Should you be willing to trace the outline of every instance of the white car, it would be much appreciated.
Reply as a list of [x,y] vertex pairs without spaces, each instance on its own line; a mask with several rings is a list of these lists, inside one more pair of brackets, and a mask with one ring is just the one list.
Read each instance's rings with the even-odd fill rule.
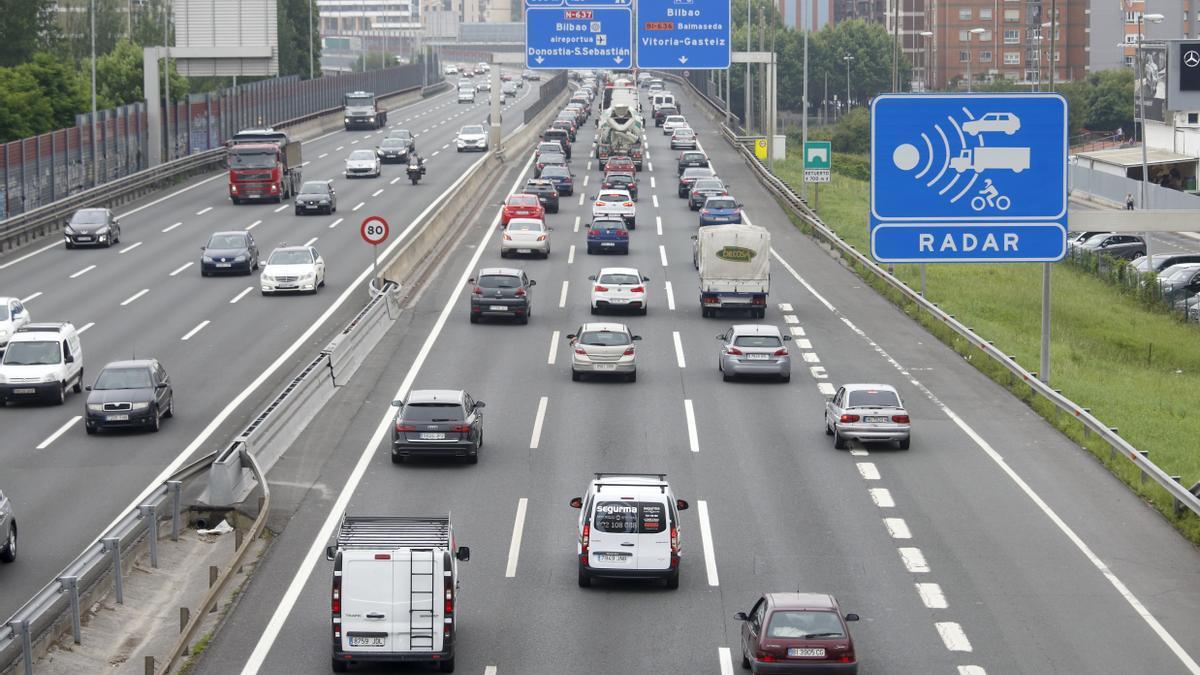
[[357,177],[379,177],[381,173],[381,161],[374,151],[367,149],[353,150],[345,162],[345,174],[346,178]]
[[606,216],[621,217],[630,229],[636,229],[636,206],[629,192],[625,190],[606,189],[598,192],[593,199],[592,214],[592,220]]
[[551,244],[549,234],[550,229],[542,220],[533,218],[512,218],[508,223],[502,234],[500,250],[501,257],[506,258],[513,254],[536,254],[543,258],[548,258]]
[[455,141],[457,152],[463,152],[469,150],[477,150],[485,152],[489,149],[487,134],[482,125],[467,125],[460,128]]
[[458,73],[458,68],[454,65],[446,65],[443,71],[445,75],[454,75]]
[[261,293],[265,296],[277,292],[306,292],[315,294],[318,288],[325,286],[326,269],[324,260],[313,246],[285,246],[273,250],[263,267],[260,278]]
[[696,133],[689,127],[677,127],[671,135],[670,142],[671,149],[697,149],[697,140]]
[[591,300],[591,314],[598,314],[603,310],[631,309],[642,315],[646,315],[648,308],[648,296],[645,282],[649,282],[649,277],[641,275],[636,268],[620,267],[609,267],[600,269],[599,274],[588,277],[592,281]]
[[626,325],[618,323],[584,323],[575,332],[566,336],[571,346],[571,369],[573,381],[580,381],[583,374],[621,375],[629,382],[636,381],[637,368],[636,351],[633,343],[641,339],[639,335],[633,335]]
[[0,297],[0,353],[6,348],[10,338],[16,331],[30,321],[29,311],[18,298],[10,297]]
[[1021,126],[1020,119],[1012,113],[988,113],[975,120],[966,121],[962,125],[962,130],[970,135],[975,136],[984,132],[1002,132],[1007,135],[1011,135],[1017,132]]
[[460,86],[457,91],[457,103],[475,103],[475,90],[469,83],[465,86]]
[[667,115],[662,125],[663,133],[665,135],[670,135],[677,129],[689,126],[686,119],[683,115]]
[[479,82],[475,86],[477,91],[482,92],[491,92],[491,86],[489,81],[485,79]]

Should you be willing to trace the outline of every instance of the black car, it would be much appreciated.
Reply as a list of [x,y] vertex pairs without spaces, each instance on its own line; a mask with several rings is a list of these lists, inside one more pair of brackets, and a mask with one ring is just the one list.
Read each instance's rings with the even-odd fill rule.
[[703,151],[693,150],[688,150],[680,153],[677,165],[677,174],[681,176],[686,168],[707,168],[710,166],[709,161],[706,155]]
[[564,154],[551,151],[545,151],[539,154],[535,163],[535,177],[540,177],[546,166],[559,166],[566,167],[568,162],[567,158]]
[[571,145],[571,141],[567,131],[560,129],[550,128],[541,133],[541,140],[546,141],[558,141],[564,150],[568,162],[572,158]]
[[601,184],[601,189],[606,189],[627,190],[634,202],[638,202],[638,183],[633,174],[618,172],[614,172],[606,175]]
[[113,362],[105,366],[92,386],[86,388],[89,392],[86,405],[85,431],[90,435],[107,428],[147,428],[152,431],[158,431],[163,418],[173,417],[173,390],[167,372],[156,359],[139,359]]
[[523,190],[524,193],[537,195],[540,202],[545,209],[547,213],[559,213],[559,196],[558,191],[555,185],[552,181],[540,179],[529,179]]
[[120,226],[119,221],[108,208],[85,208],[76,211],[64,229],[65,246],[69,249],[78,246],[101,246],[108,247],[119,242],[120,238]]
[[711,168],[703,167],[685,169],[679,179],[678,186],[678,197],[683,198],[688,197],[691,187],[697,179],[711,178],[715,178],[716,174]]
[[678,109],[674,106],[660,106],[654,113],[655,127],[662,127],[667,116],[680,114]]
[[201,271],[202,276],[209,276],[213,274],[236,273],[249,275],[260,266],[259,252],[253,236],[248,231],[226,231],[212,234],[206,245],[202,246]]
[[536,283],[521,270],[513,268],[484,268],[479,271],[478,276],[469,280],[473,287],[470,297],[470,323],[477,323],[483,317],[490,316],[513,317],[520,323],[527,324],[531,311],[531,289]]
[[706,200],[711,196],[727,196],[728,192],[723,182],[717,178],[701,178],[694,183],[689,191],[688,197],[689,207],[690,210],[697,211],[704,207]]
[[322,213],[330,214],[337,211],[336,192],[331,181],[306,181],[295,198],[295,215],[302,215],[306,213]]
[[483,414],[484,402],[474,400],[467,392],[460,390],[415,390],[410,392],[406,400],[397,400],[392,403],[398,408],[392,428],[392,461],[397,464],[417,454],[461,458],[472,464],[478,463],[478,454],[483,442]]
[[395,137],[386,137],[376,149],[376,153],[382,163],[402,163],[407,162],[412,145],[411,139]]

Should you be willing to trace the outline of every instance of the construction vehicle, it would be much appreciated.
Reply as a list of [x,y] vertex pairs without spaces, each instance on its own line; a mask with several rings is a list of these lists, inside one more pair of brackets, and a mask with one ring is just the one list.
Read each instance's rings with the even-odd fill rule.
[[302,163],[301,142],[293,139],[284,131],[268,128],[245,130],[237,133],[227,143],[228,149],[227,162],[229,169],[229,196],[234,204],[240,204],[246,201],[268,200],[278,203],[296,194],[302,183]]

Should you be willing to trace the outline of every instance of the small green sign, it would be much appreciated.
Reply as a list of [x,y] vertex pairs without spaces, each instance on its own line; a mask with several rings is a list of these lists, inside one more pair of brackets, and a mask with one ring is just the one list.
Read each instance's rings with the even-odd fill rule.
[[809,141],[804,144],[803,154],[804,164],[804,182],[830,182],[832,158],[831,141]]
[[726,246],[717,251],[716,256],[723,260],[734,262],[749,262],[756,256],[757,252],[752,249],[738,246]]

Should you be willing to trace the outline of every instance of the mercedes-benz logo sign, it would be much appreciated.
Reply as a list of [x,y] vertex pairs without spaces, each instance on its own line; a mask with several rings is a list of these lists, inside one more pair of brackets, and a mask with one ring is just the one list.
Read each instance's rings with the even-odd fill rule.
[[1184,56],[1184,63],[1189,67],[1197,67],[1200,63],[1200,53],[1195,50],[1188,50]]

